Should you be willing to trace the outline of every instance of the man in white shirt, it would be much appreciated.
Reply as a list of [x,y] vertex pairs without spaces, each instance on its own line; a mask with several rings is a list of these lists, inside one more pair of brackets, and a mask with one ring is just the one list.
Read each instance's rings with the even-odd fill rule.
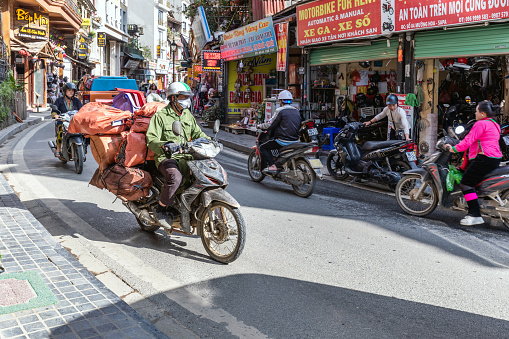
[[405,112],[402,108],[398,107],[398,99],[395,94],[391,94],[387,96],[386,101],[387,107],[379,114],[369,121],[363,123],[367,126],[371,125],[370,124],[380,120],[387,116],[388,118],[388,140],[397,138],[398,132],[402,130],[405,136],[405,140],[410,140],[409,133],[409,124]]

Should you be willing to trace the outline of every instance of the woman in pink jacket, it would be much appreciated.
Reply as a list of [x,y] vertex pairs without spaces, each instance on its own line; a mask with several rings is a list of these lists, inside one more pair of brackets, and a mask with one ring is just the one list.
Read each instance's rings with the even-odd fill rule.
[[485,223],[481,216],[478,198],[474,188],[482,179],[488,173],[499,167],[502,156],[499,144],[501,129],[497,122],[492,119],[496,114],[492,111],[490,102],[485,100],[478,104],[475,116],[477,121],[474,125],[471,130],[461,142],[454,147],[448,144],[445,145],[446,149],[455,153],[466,151],[468,148],[468,154],[469,164],[464,173],[460,186],[464,194],[468,207],[468,215],[461,220],[461,225],[470,226]]

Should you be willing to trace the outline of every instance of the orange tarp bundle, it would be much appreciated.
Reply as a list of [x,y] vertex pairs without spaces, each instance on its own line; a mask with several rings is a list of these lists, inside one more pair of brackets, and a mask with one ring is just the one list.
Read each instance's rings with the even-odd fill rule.
[[130,132],[127,136],[127,143],[125,149],[125,155],[124,166],[129,167],[144,163],[146,159],[147,160],[154,160],[154,154],[147,146],[145,133]]
[[106,134],[118,134],[128,129],[126,121],[132,117],[132,113],[128,111],[124,111],[96,102],[92,102],[83,106],[78,113],[73,116],[68,129],[69,133],[80,133],[89,135]]
[[155,102],[151,102],[146,104],[142,107],[134,112],[135,117],[137,115],[147,117],[151,117],[158,111],[167,106],[166,105],[165,103]]
[[108,166],[115,163],[115,157],[119,152],[122,144],[126,137],[127,132],[121,134],[111,135],[90,135],[90,141],[91,151],[94,158],[99,165],[99,168],[101,172],[105,170]]

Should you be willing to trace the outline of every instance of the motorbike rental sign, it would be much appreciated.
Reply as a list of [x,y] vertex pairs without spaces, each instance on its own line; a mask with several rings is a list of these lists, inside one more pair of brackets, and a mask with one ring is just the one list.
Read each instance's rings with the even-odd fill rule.
[[39,40],[48,40],[49,22],[49,17],[34,11],[22,8],[16,8],[14,12],[14,35],[23,38],[27,38]]
[[381,17],[381,4],[375,0],[321,0],[297,6],[298,45],[303,46],[348,39],[378,35],[382,34]]

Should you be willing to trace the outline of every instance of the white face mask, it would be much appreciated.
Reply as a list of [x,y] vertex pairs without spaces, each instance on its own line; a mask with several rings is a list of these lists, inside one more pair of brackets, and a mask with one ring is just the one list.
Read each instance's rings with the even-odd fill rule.
[[178,100],[177,101],[181,106],[184,109],[189,109],[191,106],[191,101],[189,97],[188,99]]

